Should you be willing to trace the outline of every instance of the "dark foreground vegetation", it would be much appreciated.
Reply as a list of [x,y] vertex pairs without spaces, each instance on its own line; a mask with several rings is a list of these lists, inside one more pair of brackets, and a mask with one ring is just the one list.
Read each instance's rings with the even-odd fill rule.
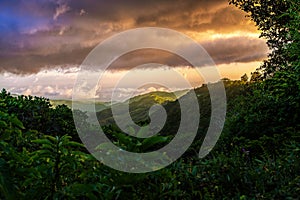
[[[4,90],[0,94],[0,199],[163,199],[299,199],[300,187],[300,145],[299,141],[300,125],[299,121],[300,107],[300,101],[299,0],[269,1],[231,0],[230,2],[249,13],[266,39],[272,52],[261,68],[253,74],[249,81],[245,76],[241,81],[224,80],[228,99],[228,111],[224,130],[221,137],[213,151],[206,157],[200,160],[197,156],[201,143],[201,134],[205,134],[206,126],[209,119],[209,107],[199,130],[199,136],[184,156],[169,166],[156,172],[141,174],[132,174],[116,171],[103,165],[89,154],[81,143],[75,128],[71,110],[66,106],[51,107],[49,100],[44,98],[20,96],[14,97]],[[138,141],[123,135],[113,124],[105,127],[106,133],[114,135],[112,139],[116,144],[133,151],[152,150],[165,143],[170,139],[168,135],[173,135],[172,125],[176,127],[176,112],[172,107],[171,101],[164,106],[174,115],[168,115],[171,121],[157,138],[147,142],[147,148],[135,145]],[[204,87],[195,90],[200,95],[198,103],[209,106],[209,95]],[[82,112],[83,123],[87,119]]]

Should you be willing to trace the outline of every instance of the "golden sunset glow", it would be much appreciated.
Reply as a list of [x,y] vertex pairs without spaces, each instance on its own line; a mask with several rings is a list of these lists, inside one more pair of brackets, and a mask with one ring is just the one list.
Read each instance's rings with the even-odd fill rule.
[[[104,1],[55,0],[45,4],[38,1],[13,3],[6,1],[0,2],[0,31],[1,35],[0,44],[0,86],[6,88],[13,93],[43,96],[51,98],[71,98],[72,89],[80,65],[89,53],[100,43],[111,36],[130,29],[145,27],[159,27],[172,29],[187,35],[200,44],[206,50],[218,67],[221,77],[226,77],[232,79],[238,79],[245,73],[249,74],[254,71],[267,56],[268,50],[264,40],[259,38],[259,33],[253,22],[245,17],[245,13],[232,6],[225,0],[201,1],[188,0],[184,1],[147,1],[134,0],[124,1],[119,0],[114,2]],[[155,53],[148,56],[149,58],[158,57],[168,65],[169,69],[174,67],[178,70],[196,86],[202,85],[203,81],[193,74],[193,69],[184,67],[170,56],[164,56],[159,53]],[[112,77],[118,77],[132,66],[131,60],[143,60],[147,63],[147,56],[142,52],[119,62],[110,73]],[[165,68],[153,69],[152,73],[140,69],[141,77],[146,74],[166,77]],[[168,76],[168,80],[173,81],[174,90],[181,89],[174,77]],[[115,78],[106,80],[105,85],[110,88]],[[129,81],[127,85],[130,89],[136,83]]]

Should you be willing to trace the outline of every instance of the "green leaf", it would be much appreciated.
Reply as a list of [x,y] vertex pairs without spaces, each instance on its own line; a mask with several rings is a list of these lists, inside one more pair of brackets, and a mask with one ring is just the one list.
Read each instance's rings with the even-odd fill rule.
[[49,146],[54,146],[53,142],[52,144],[48,139],[35,139],[37,140],[32,140],[33,143],[42,144],[51,145]]
[[0,127],[4,128],[7,127],[7,123],[4,121],[0,120]]
[[142,146],[143,150],[146,150],[154,146],[155,145],[167,142],[168,141],[168,137],[158,136],[154,136],[146,139],[142,142]]
[[12,117],[14,118],[10,118],[12,119],[10,120],[13,124],[18,126],[19,128],[24,129],[26,128],[24,127],[22,122],[16,117]]
[[55,143],[56,143],[58,139],[54,137],[49,135],[45,135],[44,137],[50,140]]
[[66,144],[69,146],[76,147],[84,147],[84,145],[80,143],[72,141],[70,141]]
[[125,135],[126,134],[115,132],[114,134],[120,142],[121,143],[125,144],[129,144],[131,142],[131,138],[130,137]]

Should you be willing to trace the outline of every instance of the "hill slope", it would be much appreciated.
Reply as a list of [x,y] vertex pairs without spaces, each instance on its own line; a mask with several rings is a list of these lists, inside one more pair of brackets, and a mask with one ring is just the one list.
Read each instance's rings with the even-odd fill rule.
[[[171,93],[163,92],[154,92],[146,94],[137,96],[125,102],[125,103],[129,103],[129,109],[130,115],[132,119],[135,123],[144,122],[149,123],[149,110],[153,105],[158,104],[162,105],[165,109],[168,117],[163,132],[172,133],[176,131],[180,122],[181,113],[179,103],[175,95]],[[202,85],[204,86],[194,89],[194,91],[198,99],[201,117],[200,128],[203,132],[208,125],[210,118],[210,114],[211,110],[210,106],[210,97],[207,85]],[[226,91],[229,102],[242,92],[243,86],[239,81],[224,81]],[[97,113],[98,118],[101,125],[109,125],[115,123],[112,113],[111,108],[106,109]],[[180,91],[176,94],[180,98],[185,98],[192,91]],[[125,104],[124,103],[120,103],[115,107],[120,108]]]
[[[187,90],[181,90],[183,91],[178,91],[173,93],[157,91],[158,92],[152,92],[145,94],[136,96],[122,103],[118,103],[114,105],[117,109],[121,109],[124,105],[129,104],[130,113],[132,117],[133,121],[137,122],[144,121],[148,120],[148,112],[151,107],[152,106],[156,104],[164,105],[168,103],[168,102],[172,102],[177,100],[177,97],[180,97],[184,95],[189,91]],[[100,122],[100,124],[105,125],[113,124],[114,122],[112,115],[111,107],[102,111],[97,113],[98,118]]]

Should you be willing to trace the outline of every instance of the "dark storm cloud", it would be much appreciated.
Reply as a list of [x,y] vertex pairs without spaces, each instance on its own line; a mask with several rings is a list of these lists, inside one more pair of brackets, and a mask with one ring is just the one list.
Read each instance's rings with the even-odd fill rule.
[[219,39],[214,41],[203,43],[202,45],[210,55],[213,59],[216,64],[227,64],[235,62],[245,62],[260,61],[266,58],[267,53],[268,49],[264,41],[259,39],[255,39],[246,37],[232,37],[234,38],[223,39]]
[[13,55],[2,57],[0,55],[0,66],[1,64],[0,72],[5,72],[5,71],[17,74],[27,74],[36,73],[43,69],[47,69],[55,67],[65,68],[74,67],[71,65],[79,65],[83,61],[85,57],[92,49],[90,48],[79,48],[71,51],[62,53],[60,52],[47,55],[36,54],[24,55]]
[[[142,49],[144,50],[139,50],[131,52],[120,57],[108,67],[111,70],[129,70],[135,67],[138,67],[146,63],[155,63],[170,66],[190,66],[190,63],[184,59],[179,56],[175,55],[170,52],[154,49]],[[153,66],[160,67],[160,65],[152,65],[150,64],[142,67],[150,67],[152,68]]]
[[[104,39],[118,32],[133,28],[148,26],[154,26],[171,28],[184,33],[188,31],[201,32],[229,33],[233,31],[243,31],[254,32],[255,28],[244,15],[241,11],[229,6],[226,0],[156,0],[149,1],[133,0],[114,0],[110,1],[102,0],[41,0],[25,1],[17,0],[13,1],[3,0],[0,4],[0,72],[6,71],[18,74],[25,74],[36,73],[43,69],[57,67],[65,67],[79,65],[93,48]],[[266,47],[262,40],[238,37],[234,38],[202,42],[203,45],[212,56],[216,63],[221,64],[235,62],[245,62],[256,61],[265,57]],[[117,66],[124,69],[132,64],[124,64],[120,62]],[[175,62],[171,57],[165,56],[161,60]],[[138,61],[141,57],[133,58]]]
[[[219,39],[214,41],[203,43],[202,45],[207,52],[211,57],[216,64],[228,64],[238,62],[247,62],[260,61],[266,58],[266,56],[268,49],[263,41],[258,39],[253,39],[245,37],[235,37],[228,39]],[[157,63],[169,66],[179,67],[184,66],[192,66],[189,62],[179,56],[166,51],[150,49],[140,50],[128,53],[120,57],[114,62],[110,65],[109,69],[114,70],[128,70],[132,68],[136,67],[145,63]],[[156,65],[148,65],[145,67],[151,67]],[[205,63],[202,64],[205,66]]]

